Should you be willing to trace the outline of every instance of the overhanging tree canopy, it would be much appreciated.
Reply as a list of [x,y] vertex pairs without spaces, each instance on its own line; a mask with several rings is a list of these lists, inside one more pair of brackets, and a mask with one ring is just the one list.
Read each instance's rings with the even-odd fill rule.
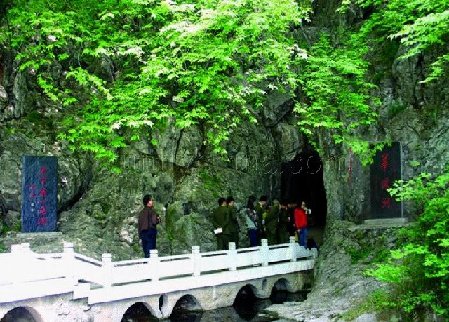
[[205,0],[192,3],[185,1],[153,1],[149,0],[91,1],[85,0],[56,2],[38,1],[13,1],[7,13],[9,32],[3,41],[11,40],[11,47],[18,52],[16,58],[22,70],[35,74],[41,88],[66,117],[63,124],[69,131],[61,133],[61,138],[69,140],[82,149],[95,152],[97,156],[111,160],[115,158],[114,149],[126,146],[125,133],[135,133],[129,137],[137,140],[136,132],[128,130],[146,126],[152,127],[171,119],[181,128],[200,123],[206,125],[209,131],[208,139],[215,147],[217,152],[222,152],[221,143],[243,117],[255,122],[251,109],[260,107],[268,89],[277,89],[287,92],[292,96],[297,85],[296,71],[304,56],[289,33],[291,27],[302,23],[310,11],[310,1],[297,2],[288,0],[270,1],[229,1]]
[[63,2],[10,0],[5,20],[8,30],[0,40],[16,52],[16,60],[21,70],[32,74],[52,105],[62,116],[60,138],[71,142],[73,147],[93,152],[101,159],[112,161],[117,157],[116,150],[139,138],[140,128],[161,126],[169,120],[181,129],[198,123],[205,129],[207,140],[218,153],[225,153],[222,143],[242,120],[257,122],[255,115],[271,90],[282,91],[298,102],[297,110],[300,114],[300,129],[307,134],[321,128],[330,130],[335,141],[355,143],[354,128],[373,122],[374,115],[368,103],[370,84],[363,82],[367,64],[363,62],[364,47],[357,44],[356,50],[350,45],[338,55],[330,49],[332,45],[325,41],[310,49],[311,57],[300,45],[294,30],[304,24],[311,11],[311,0],[243,0],[237,1],[215,0],[186,1],[124,0],[116,1],[68,0]]

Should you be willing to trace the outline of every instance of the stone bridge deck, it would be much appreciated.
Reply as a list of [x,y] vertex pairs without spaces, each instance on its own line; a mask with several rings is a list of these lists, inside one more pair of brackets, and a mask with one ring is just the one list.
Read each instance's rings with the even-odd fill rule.
[[262,298],[268,297],[276,283],[281,282],[284,288],[292,292],[302,289],[304,285],[304,273],[314,268],[316,250],[306,250],[291,239],[289,243],[269,246],[264,239],[261,246],[249,248],[236,249],[234,243],[229,244],[229,250],[200,253],[199,246],[193,246],[190,254],[159,257],[156,249],[151,252],[151,258],[113,262],[111,254],[103,254],[101,262],[74,252],[73,244],[65,243],[63,253],[39,254],[31,251],[28,244],[12,245],[10,253],[0,254],[0,319],[13,309],[22,308],[32,315],[36,322],[65,321],[120,321],[128,308],[137,303],[143,303],[156,318],[169,317],[178,300],[187,296],[192,299],[198,309],[208,310],[231,305],[240,289],[249,285],[256,296]]

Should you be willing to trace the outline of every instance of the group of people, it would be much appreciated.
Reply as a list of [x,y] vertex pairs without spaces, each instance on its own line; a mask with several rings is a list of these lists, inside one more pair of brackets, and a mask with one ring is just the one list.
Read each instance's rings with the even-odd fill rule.
[[[270,245],[288,242],[290,236],[296,236],[300,245],[307,248],[308,236],[308,216],[312,213],[303,200],[298,204],[292,202],[288,203],[284,201],[273,200],[272,204],[269,204],[267,196],[261,196],[257,202],[255,196],[250,196],[245,207],[241,210],[244,218],[250,245],[251,247],[260,245],[260,240],[266,238]],[[238,216],[238,211],[233,197],[224,198],[222,197],[218,199],[218,207],[213,210],[212,217],[212,222],[217,242],[217,249],[224,250],[228,248],[229,242],[235,242],[237,249],[239,246],[239,236],[240,230]],[[146,258],[150,257],[150,249],[156,249],[157,226],[161,221],[161,217],[154,211],[154,201],[152,196],[148,194],[143,197],[143,201],[144,209],[139,213],[138,222],[138,231],[142,244],[143,251]]]
[[[285,201],[280,202],[275,200],[270,204],[268,204],[268,199],[265,195],[260,197],[258,202],[254,196],[249,196],[246,206],[243,210],[249,241],[251,247],[260,245],[260,240],[266,238],[270,245],[288,242],[290,236],[297,235],[298,241],[301,246],[307,247],[308,235],[308,216],[312,213],[303,200],[298,204],[293,202],[289,203]],[[233,197],[219,198],[218,203],[218,207],[213,211],[212,220],[217,241],[217,248],[221,250],[227,249],[229,242],[235,242],[238,248],[239,236],[239,226],[237,218],[237,211]]]

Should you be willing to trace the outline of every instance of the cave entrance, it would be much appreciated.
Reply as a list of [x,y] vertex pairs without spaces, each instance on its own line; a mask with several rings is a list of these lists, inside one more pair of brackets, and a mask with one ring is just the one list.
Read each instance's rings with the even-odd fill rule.
[[323,166],[322,161],[318,153],[311,146],[306,146],[303,150],[298,153],[292,161],[282,163],[281,184],[281,199],[291,202],[296,202],[305,201],[308,206],[312,211],[308,218],[309,222],[309,227],[311,231],[310,235],[320,242],[322,241],[321,235],[326,223],[327,209],[327,202],[323,179]]

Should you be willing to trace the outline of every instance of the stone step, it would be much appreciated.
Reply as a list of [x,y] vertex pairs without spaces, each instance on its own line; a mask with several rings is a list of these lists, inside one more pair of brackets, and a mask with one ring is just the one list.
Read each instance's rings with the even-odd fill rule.
[[397,217],[393,218],[384,218],[364,220],[365,221],[361,224],[350,228],[351,231],[357,230],[378,229],[399,228],[408,225],[409,223],[408,219],[404,217]]

